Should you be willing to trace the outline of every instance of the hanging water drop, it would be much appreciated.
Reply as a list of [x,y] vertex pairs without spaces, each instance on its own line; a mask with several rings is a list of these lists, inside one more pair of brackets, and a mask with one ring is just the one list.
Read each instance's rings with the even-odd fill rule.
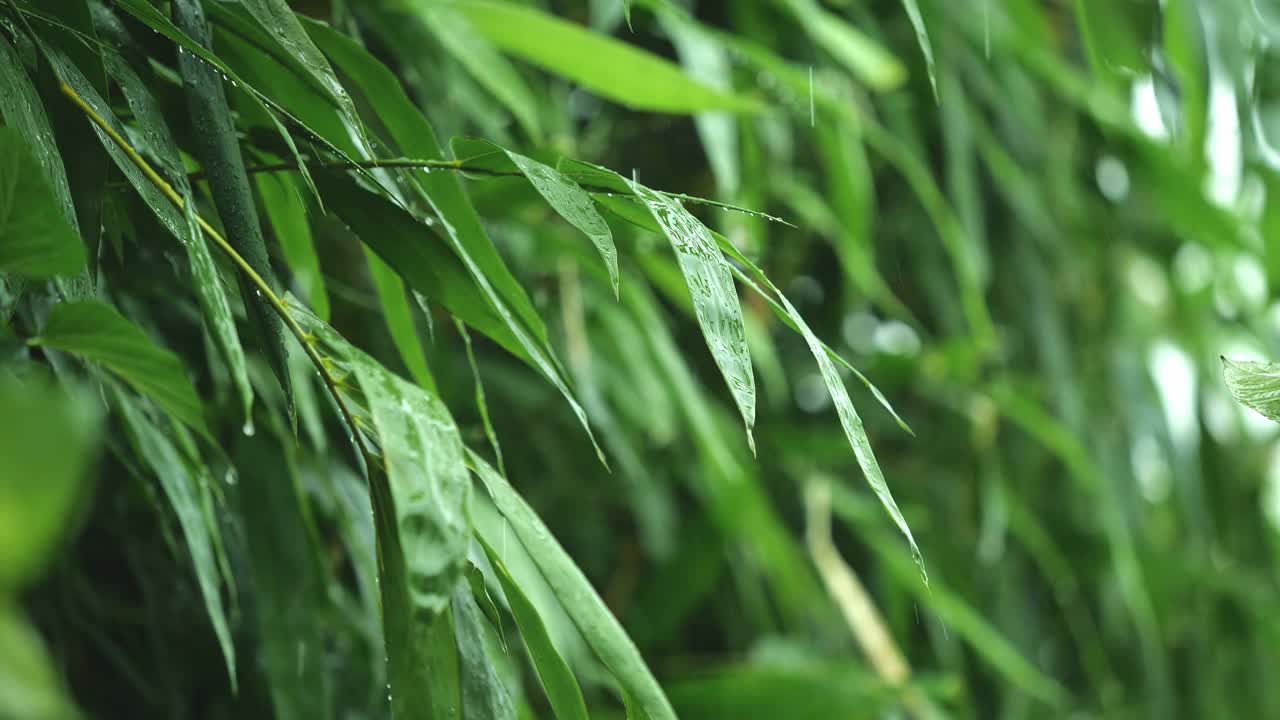
[[251,437],[255,435],[255,427],[251,416],[246,420],[242,428],[242,431],[245,436]]

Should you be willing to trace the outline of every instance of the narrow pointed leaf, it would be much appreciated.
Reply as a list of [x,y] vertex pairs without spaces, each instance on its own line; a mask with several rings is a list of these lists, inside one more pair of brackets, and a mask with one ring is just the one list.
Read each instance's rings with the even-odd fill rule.
[[903,5],[914,31],[926,64],[926,68],[936,101],[939,97],[939,93],[933,53],[927,28],[919,7],[918,0],[902,0]]
[[476,81],[496,97],[511,113],[524,131],[535,144],[541,144],[543,133],[534,95],[517,70],[487,39],[476,31],[464,15],[453,8],[436,7],[421,13],[442,44]]
[[[480,219],[457,178],[450,173],[412,173],[412,179],[439,219],[451,248],[464,265],[491,308],[510,332],[522,352],[562,395],[587,433],[601,463],[607,466],[607,462],[594,437],[585,413],[573,393],[549,342],[544,324],[521,285],[515,280],[481,225]],[[317,43],[342,71],[359,83],[369,98],[376,99],[374,110],[400,149],[419,159],[444,159],[431,125],[405,94],[396,77],[384,66],[348,38],[321,24],[309,22],[308,27]]]
[[616,247],[609,226],[596,209],[590,195],[574,181],[553,168],[485,140],[469,138],[456,138],[450,143],[455,155],[465,166],[479,163],[485,167],[514,171],[523,174],[534,188],[560,216],[587,236],[596,247],[608,270],[615,297],[618,293],[618,264]]
[[906,77],[906,70],[899,60],[873,40],[840,17],[827,10],[815,0],[777,0],[778,4],[787,9],[813,40],[860,80],[873,90],[885,91],[898,87]]
[[412,310],[406,297],[404,285],[399,276],[374,253],[366,248],[365,250],[369,271],[383,311],[383,317],[399,354],[414,380],[424,389],[434,392],[436,388],[434,377],[426,363],[424,352],[413,322]]
[[[516,536],[537,565],[558,599],[587,642],[618,682],[623,691],[631,695],[650,720],[675,720],[675,712],[632,641],[574,562],[535,513],[505,479],[480,457],[468,451],[470,465]],[[488,536],[483,539],[491,545],[502,542],[499,537]]]
[[165,493],[176,514],[190,555],[202,598],[223,654],[233,689],[236,685],[235,651],[219,587],[219,576],[214,549],[216,542],[212,536],[213,526],[206,522],[201,505],[201,484],[211,482],[207,468],[196,458],[191,458],[179,448],[164,430],[152,422],[132,398],[117,390],[113,394],[113,403],[125,425],[134,447],[159,479]]
[[76,231],[67,219],[53,189],[48,184],[26,141],[15,129],[0,127],[0,272],[12,272],[35,278],[43,278],[55,275],[72,276],[85,269],[85,249]]
[[469,505],[471,488],[457,426],[439,398],[390,372],[294,302],[290,309],[325,357],[327,367],[341,379],[343,391],[357,411],[361,428],[377,444],[379,466],[370,468],[369,491],[373,507],[378,549],[382,617],[393,718],[437,717],[458,704],[451,624],[448,611],[452,594],[465,572],[471,529]]
[[202,433],[206,432],[202,405],[178,357],[171,352],[155,345],[141,329],[131,323],[112,306],[94,300],[85,300],[57,304],[52,308],[42,334],[29,343],[62,351],[99,364],[123,379],[141,394],[148,396],[169,414]]
[[[195,221],[193,197],[179,150],[147,85],[124,59],[114,52],[106,52],[103,56],[110,75],[120,86],[139,126],[150,144],[152,160],[186,203],[186,210],[179,209],[155,186],[112,139],[95,126],[95,131],[115,164],[161,223],[186,249],[196,295],[210,333],[214,339],[240,396],[243,409],[247,417],[252,405],[253,391],[247,375],[247,365],[225,290],[205,239]],[[49,57],[60,77],[74,88],[99,116],[121,134],[122,127],[105,102],[82,81],[82,77],[56,51]]]
[[505,52],[574,81],[596,94],[636,109],[673,113],[685,113],[706,110],[755,111],[759,106],[752,100],[710,88],[692,79],[677,66],[658,56],[533,8],[494,0],[477,0],[464,3],[450,3],[469,19],[477,31]]
[[[259,276],[277,293],[280,288],[269,260],[252,191],[245,169],[233,120],[221,77],[213,67],[189,54],[179,53],[178,63],[196,144],[196,153],[205,170],[211,193],[228,240]],[[292,417],[296,413],[288,368],[288,354],[283,323],[260,292],[244,274],[237,274],[247,316],[285,395],[287,410]],[[174,0],[173,11],[177,26],[196,42],[206,47],[210,46],[210,32],[199,0]],[[275,3],[259,0],[249,5],[275,7]],[[292,20],[292,13],[285,8],[284,12]]]
[[264,210],[273,230],[277,242],[300,290],[317,316],[327,322],[330,314],[330,306],[323,276],[307,217],[307,209],[294,179],[284,173],[261,173],[256,176],[256,182]]
[[568,664],[556,649],[536,608],[509,572],[496,551],[482,538],[478,538],[501,585],[539,679],[558,720],[588,720],[588,714],[581,690]]
[[753,373],[741,308],[730,270],[709,230],[676,201],[661,195],[635,182],[630,182],[631,189],[645,205],[674,249],[692,299],[696,315],[704,337],[714,359],[730,389],[744,422],[748,440],[754,453],[753,427],[755,420],[756,393]]
[[498,676],[485,646],[483,615],[467,585],[460,582],[455,588],[452,602],[455,635],[458,649],[462,704],[462,715],[465,720],[516,720],[516,710],[509,693]]

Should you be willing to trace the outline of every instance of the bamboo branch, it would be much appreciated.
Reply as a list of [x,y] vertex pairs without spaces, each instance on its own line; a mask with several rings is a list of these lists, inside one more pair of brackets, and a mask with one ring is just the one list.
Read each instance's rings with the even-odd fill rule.
[[[373,455],[366,445],[354,415],[338,390],[337,381],[333,378],[313,342],[289,312],[282,300],[245,259],[206,221],[196,212],[193,216],[201,229],[229,258],[248,279],[286,325],[301,345],[322,379],[338,407],[367,466],[372,467]],[[71,87],[64,82],[60,85],[62,93],[81,109],[90,120],[117,145],[157,189],[179,209],[186,211],[186,202],[169,183],[160,176],[134,148]]]

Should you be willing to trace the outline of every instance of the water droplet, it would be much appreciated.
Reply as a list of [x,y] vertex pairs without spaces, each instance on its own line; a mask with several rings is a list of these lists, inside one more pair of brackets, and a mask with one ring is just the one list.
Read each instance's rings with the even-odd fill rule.
[[243,432],[245,436],[251,437],[255,435],[255,427],[252,419],[250,416],[245,422],[242,428],[242,432]]

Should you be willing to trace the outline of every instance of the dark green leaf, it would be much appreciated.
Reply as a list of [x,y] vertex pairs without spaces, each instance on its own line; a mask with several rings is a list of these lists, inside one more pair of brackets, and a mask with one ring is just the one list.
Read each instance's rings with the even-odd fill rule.
[[184,368],[176,355],[155,345],[146,335],[111,306],[97,301],[86,300],[58,304],[53,307],[42,334],[30,340],[30,344],[60,350],[99,364],[122,378],[135,389],[153,400],[173,417],[202,432],[206,433],[201,402],[187,376]]
[[42,176],[42,169],[33,156],[26,141],[13,129],[0,127],[0,270],[40,278],[56,275],[72,276],[85,268],[85,250],[74,228],[70,225],[54,192]]

